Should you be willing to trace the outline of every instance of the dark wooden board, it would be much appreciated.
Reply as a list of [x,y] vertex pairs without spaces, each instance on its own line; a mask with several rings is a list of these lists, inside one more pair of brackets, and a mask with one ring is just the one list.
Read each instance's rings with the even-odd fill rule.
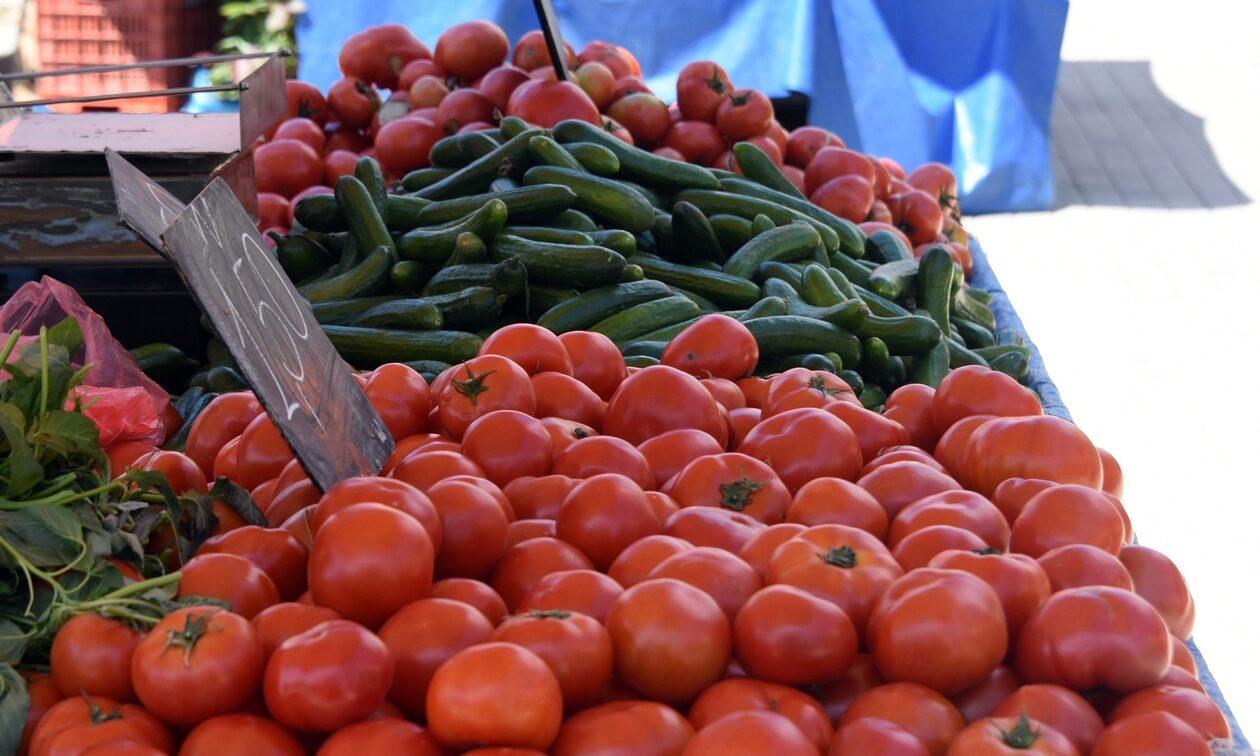
[[568,81],[568,73],[565,66],[564,43],[559,27],[551,0],[533,0],[533,2],[557,78],[561,81]]
[[[347,477],[377,474],[394,446],[390,434],[352,375],[314,319],[308,307],[276,263],[275,257],[223,179],[215,179],[160,235],[161,242],[265,408],[315,484],[322,490]],[[147,223],[161,214],[155,210],[137,223]]]

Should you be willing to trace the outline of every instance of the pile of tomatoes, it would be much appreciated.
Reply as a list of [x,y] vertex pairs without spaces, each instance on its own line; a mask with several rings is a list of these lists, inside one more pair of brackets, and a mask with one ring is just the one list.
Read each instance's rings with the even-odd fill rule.
[[380,477],[351,478],[318,492],[249,393],[222,394],[194,421],[185,453],[150,452],[129,463],[164,471],[177,489],[204,488],[209,478],[223,475],[251,489],[266,527],[223,512],[216,532],[181,569],[180,596],[210,596],[227,604],[178,609],[146,632],[92,613],[71,618],[52,643],[50,674],[32,677],[28,751],[35,756],[78,753],[421,754],[1008,754],[1207,754],[1210,739],[1230,737],[1228,725],[1199,682],[1188,647],[1195,607],[1177,567],[1157,551],[1133,544],[1118,465],[1070,422],[1044,414],[1035,396],[1004,374],[973,366],[954,370],[937,389],[911,384],[892,393],[882,414],[866,410],[836,375],[797,368],[769,378],[751,378],[758,345],[741,323],[710,314],[672,340],[659,366],[629,370],[608,338],[588,331],[555,335],[529,323],[507,326],[487,338],[479,355],[427,382],[406,366],[390,363],[359,379],[397,444]]

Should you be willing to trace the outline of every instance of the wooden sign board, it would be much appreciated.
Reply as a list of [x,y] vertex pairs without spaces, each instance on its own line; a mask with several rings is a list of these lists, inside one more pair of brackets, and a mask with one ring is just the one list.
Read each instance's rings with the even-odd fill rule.
[[169,226],[186,208],[184,204],[113,150],[105,149],[105,155],[121,220],[147,244],[162,255],[166,254],[160,237]]
[[279,267],[275,257],[226,183],[217,178],[183,210],[170,216],[174,208],[151,180],[114,154],[112,162],[122,218],[145,239],[152,233],[178,268],[193,295],[232,354],[270,417],[317,487],[324,490],[347,477],[378,474],[394,446],[390,433],[314,318],[308,306]]
[[558,80],[563,81],[568,81],[568,73],[565,66],[564,43],[559,27],[551,0],[533,0],[534,5],[555,72]]

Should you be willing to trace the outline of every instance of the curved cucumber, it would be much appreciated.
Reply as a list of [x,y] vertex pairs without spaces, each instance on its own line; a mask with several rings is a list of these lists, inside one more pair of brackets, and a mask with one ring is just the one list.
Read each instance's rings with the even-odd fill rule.
[[560,122],[554,128],[555,137],[562,143],[589,142],[606,148],[618,159],[620,166],[618,173],[629,179],[653,186],[680,188],[717,189],[720,185],[715,177],[707,170],[698,166],[668,159],[628,145],[597,126],[579,120],[571,119]]
[[722,272],[702,270],[691,266],[683,265],[644,255],[633,255],[628,261],[642,267],[647,278],[656,280],[694,292],[722,306],[737,307],[749,307],[761,297],[760,289],[752,281]]
[[500,235],[494,239],[492,253],[495,259],[516,258],[525,266],[530,282],[586,288],[614,283],[620,279],[625,270],[627,260],[619,254],[602,246],[557,244],[534,241],[510,235]]
[[608,177],[616,174],[620,168],[620,162],[615,154],[607,148],[597,144],[580,142],[561,145],[562,147],[576,158],[586,170],[596,175]]
[[515,223],[528,223],[548,220],[572,206],[577,196],[567,187],[555,185],[539,185],[489,193],[483,193],[430,203],[418,213],[419,225],[437,225],[458,220],[482,207],[491,200],[498,200],[506,204],[508,219]]
[[769,261],[778,261],[782,262],[800,259],[811,255],[821,240],[815,228],[805,223],[792,222],[765,232],[753,238],[726,261],[723,267],[724,272],[730,275],[751,279],[760,264]]
[[523,180],[526,185],[557,184],[569,187],[576,195],[575,205],[579,210],[602,219],[613,226],[633,232],[643,231],[653,227],[654,211],[650,202],[638,191],[614,180],[596,176],[580,171],[550,166],[535,166],[526,172]]
[[584,329],[616,313],[642,303],[671,296],[672,292],[666,284],[652,279],[634,282],[620,283],[591,290],[555,306],[538,318],[538,325],[557,333]]
[[762,359],[770,359],[795,354],[834,352],[840,356],[845,365],[859,364],[862,346],[856,336],[844,329],[829,323],[811,318],[792,315],[784,315],[751,319],[743,322],[757,341]]

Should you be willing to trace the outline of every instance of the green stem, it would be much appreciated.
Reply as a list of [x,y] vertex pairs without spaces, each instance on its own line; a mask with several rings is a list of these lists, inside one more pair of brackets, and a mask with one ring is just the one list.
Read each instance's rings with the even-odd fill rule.
[[6,364],[9,357],[16,345],[20,337],[20,331],[14,330],[9,336],[2,350],[0,350],[0,365]]
[[101,601],[124,598],[135,595],[140,595],[152,589],[165,587],[177,582],[181,576],[179,571],[127,585],[101,597],[96,600]]
[[100,486],[80,492],[62,492],[39,499],[20,501],[0,500],[0,510],[18,510],[33,505],[40,505],[44,504],[61,505],[88,498],[108,491],[113,488],[123,488],[124,484],[119,481],[111,481]]

